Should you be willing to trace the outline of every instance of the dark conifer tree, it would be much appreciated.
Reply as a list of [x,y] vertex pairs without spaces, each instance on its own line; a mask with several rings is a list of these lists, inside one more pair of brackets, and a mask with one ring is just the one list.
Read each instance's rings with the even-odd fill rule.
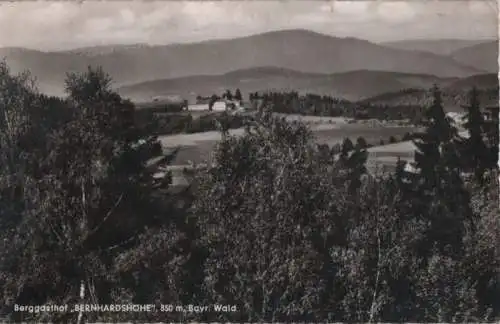
[[230,90],[229,89],[224,93],[223,98],[224,98],[228,100],[232,100],[233,98],[233,96]]
[[405,167],[407,163],[407,162],[403,160],[398,156],[395,170],[395,174],[396,178],[400,183],[403,178],[404,178]]
[[366,149],[363,149],[358,146],[357,145],[352,153],[348,158],[346,164],[348,171],[349,191],[351,194],[355,194],[357,190],[361,187],[361,177],[365,174],[367,170],[366,168],[366,164],[368,156]]
[[354,194],[361,185],[361,176],[366,173],[366,169],[365,165],[367,160],[368,155],[366,149],[363,149],[358,145],[355,146],[349,138],[345,138],[343,142],[341,147],[340,152],[338,163],[341,169],[345,170],[345,174],[348,184],[350,193]]
[[213,106],[214,104],[218,99],[217,94],[216,96],[215,94],[211,96],[209,103],[209,111],[212,111],[213,110]]
[[484,141],[485,137],[484,131],[485,121],[480,109],[479,95],[477,89],[474,87],[469,94],[469,104],[464,107],[467,111],[466,115],[464,117],[465,121],[464,126],[469,132],[469,137],[463,140],[461,144],[462,161],[464,162],[465,170],[474,172],[474,175],[477,181],[482,182],[483,176],[485,171],[488,166],[488,149]]
[[352,142],[349,138],[345,138],[342,144],[341,149],[341,154],[340,158],[343,159],[347,159],[348,155],[348,153],[354,149],[354,146]]
[[356,143],[356,147],[360,149],[366,149],[368,146],[368,144],[366,140],[362,137],[358,137]]
[[437,245],[441,252],[447,254],[461,253],[462,245],[462,237],[464,233],[466,222],[472,220],[472,214],[469,203],[470,199],[464,187],[460,172],[460,161],[457,146],[457,129],[452,125],[452,121],[445,114],[442,103],[440,90],[436,86],[432,90],[434,99],[432,104],[426,112],[426,130],[416,135],[414,143],[417,148],[415,155],[415,167],[418,173],[414,178],[414,205],[415,211],[431,222],[425,250],[429,251],[433,245]]
[[234,99],[241,102],[243,99],[240,89],[238,89],[240,88],[236,89],[234,97]]
[[452,126],[443,109],[441,94],[440,90],[435,86],[432,90],[434,99],[432,104],[427,110],[425,114],[426,120],[426,130],[415,135],[413,142],[417,148],[415,155],[415,166],[419,171],[426,186],[432,188],[437,184],[437,173],[442,165],[441,154],[441,144],[450,142],[456,138],[457,130]]

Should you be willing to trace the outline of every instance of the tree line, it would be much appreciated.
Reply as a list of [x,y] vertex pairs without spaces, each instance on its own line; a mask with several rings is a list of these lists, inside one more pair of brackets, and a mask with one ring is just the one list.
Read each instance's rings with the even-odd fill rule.
[[[28,74],[13,75],[3,62],[0,67],[0,316],[12,321],[90,322],[95,321],[350,321],[362,322],[389,321],[435,322],[500,320],[500,244],[498,169],[493,157],[498,151],[485,139],[494,137],[479,113],[479,103],[471,90],[466,124],[470,137],[461,137],[450,119],[444,114],[439,89],[433,89],[433,102],[425,111],[427,128],[413,138],[417,149],[412,173],[400,162],[395,172],[379,176],[366,173],[366,145],[344,142],[339,153],[314,143],[311,132],[304,124],[273,116],[271,107],[264,105],[247,125],[244,136],[234,138],[222,127],[222,139],[213,153],[213,163],[193,174],[192,185],[179,193],[169,191],[171,177],[157,179],[147,162],[156,157],[166,166],[174,156],[162,156],[156,136],[133,122],[134,106],[110,89],[110,78],[99,68],[67,76],[65,100],[40,95]],[[14,305],[75,304],[101,304],[235,305],[233,311],[125,313],[101,312],[84,313],[14,312]]]
[[[432,99],[429,92],[423,89],[415,88],[407,88],[398,91],[381,94],[361,101],[363,103],[369,103],[381,105],[386,104],[393,106],[407,107],[410,106],[428,106]],[[449,87],[441,94],[444,105],[459,106],[467,105],[469,99],[466,91],[463,91],[459,85],[457,88]],[[490,87],[477,89],[477,93],[483,105],[498,105],[498,94],[499,89],[497,85],[496,87]]]
[[423,115],[424,109],[421,105],[412,105],[408,106],[380,104],[370,103],[369,101],[356,103],[346,100],[324,95],[322,96],[309,93],[302,95],[295,91],[289,92],[265,92],[261,93],[255,92],[249,94],[249,98],[250,102],[257,106],[264,102],[268,105],[272,105],[273,111],[281,113],[310,115],[336,117],[343,117],[359,119],[401,120],[406,119],[415,124],[419,124]]
[[190,113],[152,113],[145,110],[137,111],[135,122],[139,125],[148,126],[152,135],[167,135],[183,133],[197,133],[210,131],[214,131],[218,129],[218,123],[222,123],[231,129],[235,129],[243,127],[246,121],[252,118],[250,115],[236,114],[231,114],[225,111],[215,114],[209,114],[198,116],[194,116]]

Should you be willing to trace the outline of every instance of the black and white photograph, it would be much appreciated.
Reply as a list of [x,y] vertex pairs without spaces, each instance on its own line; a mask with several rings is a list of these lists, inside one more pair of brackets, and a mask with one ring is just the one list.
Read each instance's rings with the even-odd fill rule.
[[65,323],[272,322],[413,323],[500,323],[499,56],[499,12],[496,0],[370,1],[13,1],[0,3],[0,323]]

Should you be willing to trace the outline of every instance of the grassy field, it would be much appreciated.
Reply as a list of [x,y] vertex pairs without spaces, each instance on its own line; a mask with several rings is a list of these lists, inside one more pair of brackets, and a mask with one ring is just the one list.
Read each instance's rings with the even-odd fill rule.
[[335,124],[339,125],[339,124],[343,125],[348,123],[350,119],[349,119],[342,117],[332,117],[312,116],[308,116],[293,114],[289,114],[275,113],[276,116],[283,117],[288,121],[301,121],[307,124]]
[[212,115],[221,114],[221,112],[203,111],[181,111],[177,112],[159,112],[155,113],[156,115],[165,116],[186,116],[191,115],[193,119],[203,117],[208,115]]
[[[412,163],[416,148],[412,141],[408,141],[372,147],[367,150],[369,154],[367,164],[367,168],[373,173],[378,170],[382,172],[394,170],[398,159],[405,160]],[[183,186],[187,185],[187,181],[183,175],[183,168],[187,166],[189,162],[200,163],[204,161],[209,161],[211,153],[215,146],[217,140],[204,140],[200,137],[196,145],[190,145],[182,148],[174,162],[173,166],[169,168],[173,173],[173,186]],[[386,129],[378,129],[364,130],[354,127],[344,127],[337,129],[314,131],[318,143],[326,143],[330,145],[341,142],[343,137],[347,136],[354,139],[358,136],[366,136],[370,135],[374,137],[396,136],[415,129],[410,127],[390,127]],[[459,136],[467,136],[467,132],[461,132]],[[242,131],[237,130],[236,134],[242,134]],[[173,147],[166,146],[167,151]]]
[[397,163],[398,157],[402,160],[410,162],[414,160],[414,153],[416,148],[412,141],[406,141],[402,142],[374,147],[368,149],[368,157],[367,166],[372,172],[377,169],[394,170]]
[[[382,138],[386,143],[390,136],[400,137],[409,132],[415,131],[416,127],[369,127],[362,125],[341,123],[339,124],[327,124],[311,125],[315,139],[318,144],[326,144],[330,145],[339,144],[348,136],[353,142],[360,136],[364,137],[369,143],[378,144]],[[220,133],[214,131],[194,134],[180,134],[165,136],[159,138],[166,151],[169,151],[176,147],[182,147],[173,162],[174,166],[182,166],[189,165],[191,162],[196,164],[211,160],[211,154],[220,138]],[[370,148],[370,159],[374,161],[390,165],[394,164],[398,155],[402,158],[411,158],[412,146],[404,143],[397,143],[399,144],[386,145],[387,149],[383,149],[373,150],[377,148]],[[230,130],[231,135],[239,136],[245,133],[243,129]],[[180,170],[175,172],[181,174]]]
[[[389,171],[394,170],[398,157],[409,162],[413,160],[415,147],[411,141],[406,141],[393,144],[373,147],[368,149],[368,156],[367,167],[372,173],[377,170],[384,171]],[[201,141],[195,146],[186,146],[181,149],[174,161],[174,165],[168,168],[172,171],[174,186],[184,186],[189,184],[183,175],[183,168],[187,166],[191,162],[196,163],[200,163],[211,160],[211,154],[217,141]],[[323,140],[317,141],[330,144],[341,142],[341,138],[326,137],[327,132],[323,132],[323,136],[317,136]]]
[[[318,144],[327,144],[331,146],[340,143],[348,136],[354,143],[361,135],[369,144],[378,145],[368,149],[369,156],[367,166],[372,172],[378,170],[394,170],[398,157],[409,162],[413,160],[415,147],[411,141],[408,141],[378,146],[381,140],[388,144],[388,139],[392,136],[400,139],[404,134],[418,131],[418,128],[409,126],[397,126],[393,124],[385,124],[378,122],[368,121],[352,123],[343,118],[337,118],[291,115],[286,115],[288,121],[300,120],[309,125]],[[201,133],[168,135],[159,138],[165,150],[169,151],[176,147],[182,147],[173,162],[172,170],[173,174],[173,181],[175,186],[185,186],[187,182],[182,173],[183,168],[191,163],[199,164],[211,160],[211,154],[220,138],[220,133],[215,131]],[[231,129],[230,135],[240,136],[244,133],[244,129]]]
[[[340,144],[348,136],[353,142],[360,136],[364,137],[369,143],[378,144],[381,140],[388,141],[390,136],[401,137],[406,133],[415,131],[416,127],[385,127],[381,126],[375,127],[366,127],[365,125],[349,124],[338,125],[332,124],[322,124],[318,125],[311,125],[315,139],[318,144],[326,144],[331,145]],[[199,163],[210,160],[210,155],[216,144],[220,139],[220,133],[216,131],[191,134],[181,134],[162,136],[159,138],[162,145],[167,151],[176,147],[182,147],[173,163],[175,165],[186,165],[190,162]],[[230,135],[240,136],[244,133],[243,129],[230,130]],[[384,155],[392,154],[389,152]]]
[[363,125],[346,125],[341,127],[329,129],[317,129],[313,132],[318,144],[326,144],[331,145],[340,144],[346,137],[350,138],[354,143],[358,137],[362,137],[369,143],[373,145],[378,145],[381,140],[388,143],[388,139],[392,136],[397,137],[402,137],[406,133],[415,132],[419,128],[406,126],[398,127],[386,127],[382,126],[372,127],[367,127]]
[[[406,141],[397,143],[373,147],[368,149],[368,156],[367,167],[372,173],[377,170],[384,171],[389,171],[394,170],[398,157],[409,162],[413,161],[415,147],[411,141]],[[187,146],[181,149],[177,157],[174,162],[176,164],[168,168],[173,173],[173,186],[184,186],[189,184],[183,175],[183,170],[190,162],[199,163],[210,160],[212,150],[217,142],[205,141],[196,146]],[[324,143],[340,142],[340,139],[323,139]]]

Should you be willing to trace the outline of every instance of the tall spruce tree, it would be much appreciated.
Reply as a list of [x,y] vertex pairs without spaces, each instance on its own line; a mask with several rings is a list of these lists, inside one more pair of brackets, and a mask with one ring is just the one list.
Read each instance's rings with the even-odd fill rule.
[[341,146],[341,153],[340,157],[341,161],[343,161],[347,160],[349,152],[354,149],[354,145],[350,139],[349,138],[345,138]]
[[215,94],[211,96],[209,102],[209,111],[212,111],[213,109],[213,107],[215,103],[218,99],[217,94],[216,96]]
[[445,115],[441,96],[441,92],[437,86],[432,88],[433,101],[431,105],[425,113],[425,123],[426,127],[425,132],[417,133],[413,142],[417,149],[415,153],[415,166],[420,172],[423,187],[431,188],[437,185],[439,170],[443,167],[442,154],[442,145],[452,142],[457,138],[457,129],[451,124],[451,120]]
[[350,194],[354,194],[358,190],[361,185],[361,179],[362,175],[366,173],[366,163],[368,154],[365,148],[362,148],[358,145],[355,146],[349,138],[345,138],[343,142],[341,147],[341,151],[339,157],[338,163],[341,169],[345,170],[346,179],[348,184]]
[[403,186],[406,174],[406,172],[405,168],[407,163],[405,160],[401,160],[401,159],[398,155],[397,159],[394,176],[395,176],[395,179],[399,186],[401,187]]
[[234,97],[234,99],[238,101],[242,101],[243,99],[243,97],[239,88],[237,89],[236,89]]
[[357,138],[356,143],[356,147],[359,147],[360,149],[364,149],[368,148],[368,144],[366,140],[362,137],[361,136]]
[[437,247],[441,253],[452,255],[460,254],[463,248],[462,239],[466,224],[473,218],[469,203],[471,199],[464,187],[460,172],[460,157],[457,147],[458,132],[444,112],[440,91],[435,85],[432,90],[433,102],[426,112],[426,128],[424,132],[417,134],[414,143],[417,148],[415,155],[415,167],[419,174],[414,179],[414,194],[415,198],[414,207],[419,214],[430,222],[430,227],[427,235],[425,251]]
[[223,98],[227,99],[228,100],[233,100],[233,96],[230,90],[229,89],[223,94]]
[[353,194],[361,187],[361,177],[367,172],[366,165],[368,154],[365,148],[361,148],[357,145],[354,150],[350,156],[347,161],[348,172],[349,190],[350,193]]
[[469,93],[469,101],[468,105],[463,107],[468,111],[464,117],[465,122],[464,127],[469,131],[469,137],[462,141],[462,151],[461,149],[463,163],[466,171],[473,171],[476,179],[480,182],[482,182],[485,171],[488,166],[488,148],[484,141],[485,137],[484,131],[485,121],[480,109],[479,95],[477,89],[474,87]]

